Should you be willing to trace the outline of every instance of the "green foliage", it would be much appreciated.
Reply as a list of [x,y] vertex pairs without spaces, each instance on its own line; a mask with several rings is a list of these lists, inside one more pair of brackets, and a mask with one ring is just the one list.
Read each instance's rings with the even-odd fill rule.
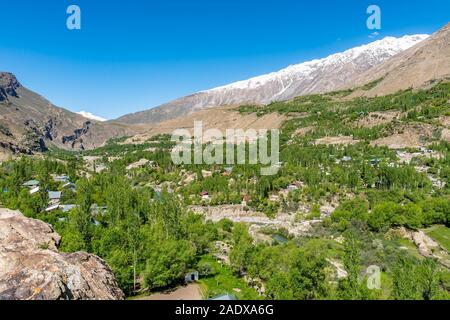
[[445,198],[430,198],[416,204],[414,203],[408,203],[404,205],[388,201],[377,204],[372,211],[368,219],[368,225],[375,231],[379,231],[386,230],[393,226],[403,226],[414,230],[434,224],[440,224],[446,222],[446,217],[445,216],[449,209],[449,201]]
[[[450,278],[436,263],[422,257],[411,241],[393,235],[392,228],[403,227],[414,230],[431,226],[426,232],[446,248],[450,223],[450,143],[441,141],[438,129],[429,140],[431,149],[439,153],[439,157],[418,156],[408,164],[400,162],[395,152],[385,147],[376,147],[372,140],[393,135],[404,126],[425,123],[437,126],[442,115],[449,115],[450,83],[441,83],[427,90],[406,90],[382,97],[347,99],[352,90],[300,97],[286,102],[277,102],[264,106],[244,105],[237,110],[243,113],[255,113],[259,116],[276,112],[290,117],[281,130],[280,171],[274,176],[260,176],[261,165],[234,165],[231,172],[222,165],[173,165],[169,151],[174,144],[167,135],[157,136],[141,144],[128,144],[128,138],[112,139],[104,147],[89,151],[69,152],[52,147],[42,159],[24,158],[0,164],[0,201],[3,206],[20,210],[27,216],[41,219],[53,225],[62,237],[60,250],[67,252],[88,251],[105,259],[111,267],[121,287],[127,295],[133,295],[140,289],[156,290],[174,287],[182,283],[185,273],[194,270],[200,271],[202,289],[207,297],[230,292],[242,299],[375,299],[379,298],[412,299],[449,299]],[[244,210],[263,211],[268,217],[276,219],[279,211],[298,216],[298,224],[305,219],[321,219],[323,206],[338,203],[337,209],[320,224],[313,224],[308,237],[294,237],[286,231],[264,229],[264,235],[282,233],[286,240],[281,243],[257,243],[249,232],[248,225],[236,223],[226,219],[213,223],[190,211],[191,207],[240,204],[245,199]],[[402,116],[391,123],[369,128],[359,125],[371,112],[402,111]],[[368,290],[364,284],[364,269],[373,264],[381,266],[384,284],[381,292]],[[68,214],[58,210],[46,214],[47,190],[61,190],[63,204],[77,204]],[[341,135],[359,139],[358,143],[347,145],[323,145],[315,143],[317,139]],[[230,245],[229,265],[220,265],[213,256],[217,240]],[[334,282],[327,259],[341,260],[348,274],[346,279]],[[62,185],[53,181],[51,174],[67,174],[77,186],[77,191],[63,190]],[[32,179],[40,180],[41,191],[33,195],[21,184]],[[131,169],[127,166],[143,159],[149,160],[153,164]],[[259,296],[252,286],[265,287],[266,296]],[[368,90],[379,84],[380,79],[358,89]],[[96,156],[92,169],[84,156]],[[442,187],[431,184],[430,177],[442,182]],[[211,199],[202,199],[201,193],[207,191]],[[346,240],[343,245],[337,241],[343,234]],[[397,259],[398,252],[405,252],[405,257]],[[279,201],[268,198],[281,194]],[[418,166],[427,168],[418,172]],[[102,165],[103,171],[95,172]]]
[[203,269],[202,266],[209,266],[214,271],[212,274],[201,276],[199,281],[204,293],[204,298],[210,298],[227,293],[233,294],[240,300],[260,300],[262,297],[258,295],[258,293],[245,282],[243,278],[236,275],[227,265],[219,264],[215,258],[209,255],[206,255],[201,258],[198,265],[199,271]]
[[230,254],[230,259],[231,265],[234,271],[238,273],[243,273],[246,267],[250,261],[253,248],[254,248],[252,239],[248,232],[247,226],[240,224],[236,224],[234,227],[232,232],[233,248]]
[[371,298],[371,294],[363,280],[361,282],[361,246],[360,242],[352,232],[346,232],[346,236],[344,246],[344,259],[343,259],[345,270],[349,273],[347,277],[339,282],[338,291],[338,297],[345,300],[367,300]]
[[426,234],[436,241],[444,248],[449,252],[450,252],[450,228],[449,228],[445,226],[437,225],[425,230]]
[[339,224],[340,228],[346,229],[347,223],[353,220],[366,221],[368,216],[368,204],[366,200],[357,197],[357,198],[343,202],[333,213],[331,217],[335,223]]
[[419,263],[418,263],[410,258],[400,256],[393,270],[393,298],[397,300],[432,300],[436,298],[440,292],[439,281],[440,276],[436,262],[430,259],[426,259]]
[[384,202],[386,203],[381,203],[375,206],[368,218],[368,225],[375,231],[379,231],[388,229],[391,225],[391,222],[396,213],[398,209],[398,205],[393,202]]
[[182,278],[190,265],[195,254],[195,250],[188,241],[182,240],[167,240],[156,245],[148,256],[147,264],[144,273],[145,279],[145,283],[150,289],[161,288],[165,287]]

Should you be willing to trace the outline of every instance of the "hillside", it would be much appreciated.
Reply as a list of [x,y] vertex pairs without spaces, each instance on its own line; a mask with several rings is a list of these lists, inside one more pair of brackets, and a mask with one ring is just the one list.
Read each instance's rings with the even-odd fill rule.
[[268,129],[279,129],[288,117],[274,113],[259,117],[255,113],[249,114],[242,114],[237,110],[237,106],[232,106],[228,107],[220,107],[202,110],[193,113],[185,116],[170,120],[163,121],[152,126],[149,130],[130,138],[126,141],[133,143],[142,143],[154,136],[161,134],[170,134],[177,129],[186,129],[193,133],[194,122],[198,121],[202,122],[203,130],[214,129],[218,129],[225,133],[226,129],[239,129],[246,130],[251,129],[255,130]]
[[444,78],[450,78],[450,23],[419,44],[403,52],[382,64],[363,74],[355,80],[359,83],[368,83],[373,81],[377,82],[375,86],[363,94],[369,96],[392,94],[399,90],[411,88],[420,88],[435,83]]
[[55,106],[44,98],[22,86],[13,74],[1,72],[0,77],[0,148],[3,152],[28,154],[45,151],[51,146],[56,146],[63,149],[72,150],[92,149],[102,145],[111,138],[135,134],[137,130],[122,124],[108,123],[92,120]]

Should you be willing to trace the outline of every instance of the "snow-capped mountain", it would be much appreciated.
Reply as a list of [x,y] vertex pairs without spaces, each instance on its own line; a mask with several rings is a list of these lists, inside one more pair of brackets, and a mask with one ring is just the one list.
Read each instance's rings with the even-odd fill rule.
[[105,119],[99,116],[97,116],[89,112],[85,111],[76,112],[76,113],[88,119],[103,122],[107,121],[107,119]]
[[[272,73],[237,82],[210,90],[204,92],[208,93],[227,92],[235,90],[253,90],[270,85],[271,86],[279,86],[280,91],[273,93],[267,94],[258,102],[265,103],[278,100],[282,97],[290,98],[293,91],[294,96],[313,92],[328,91],[327,86],[334,87],[329,89],[334,90],[335,83],[346,82],[346,75],[352,74],[354,70],[351,66],[358,69],[363,69],[372,67],[409,48],[428,38],[428,35],[415,35],[413,36],[405,36],[401,38],[387,37],[369,44],[351,49],[341,53],[334,54],[326,58],[321,59],[290,66],[277,72]],[[330,83],[323,88],[324,77],[329,79]],[[301,80],[302,86],[297,82]]]
[[402,38],[388,37],[368,44],[350,49],[344,52],[331,55],[325,58],[290,66],[279,71],[197,93],[189,96],[178,99],[153,109],[124,116],[117,120],[126,123],[154,123],[179,117],[198,110],[212,107],[250,103],[259,103],[264,104],[276,101],[286,100],[298,96],[314,93],[322,93],[341,89],[346,87],[360,85],[354,81],[359,75],[379,65],[394,56],[414,46],[430,36],[421,34],[401,37]]

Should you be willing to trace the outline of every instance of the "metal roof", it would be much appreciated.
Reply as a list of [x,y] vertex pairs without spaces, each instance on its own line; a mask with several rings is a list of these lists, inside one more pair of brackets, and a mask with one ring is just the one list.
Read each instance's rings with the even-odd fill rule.
[[61,198],[61,194],[63,194],[59,191],[48,191],[48,195],[50,199],[59,199]]

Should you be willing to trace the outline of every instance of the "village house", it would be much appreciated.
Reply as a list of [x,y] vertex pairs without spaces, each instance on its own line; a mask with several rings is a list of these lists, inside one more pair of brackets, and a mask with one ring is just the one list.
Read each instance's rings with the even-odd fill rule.
[[231,176],[233,169],[233,167],[225,167],[224,169],[223,176]]
[[49,212],[59,209],[59,204],[55,204],[51,205],[47,208],[44,210],[47,212]]
[[59,191],[48,191],[49,205],[52,206],[56,204],[60,205],[59,204],[61,199],[62,193]]
[[69,189],[74,192],[76,192],[76,186],[75,184],[71,182],[68,182],[66,183],[60,188],[65,189]]
[[430,153],[434,152],[433,151],[424,147],[420,147],[419,149],[422,154]]
[[203,178],[211,177],[213,175],[212,171],[204,170],[202,170],[202,174]]
[[68,205],[60,205],[59,208],[60,209],[65,213],[70,211],[77,207],[76,205],[70,204]]
[[280,198],[281,197],[277,194],[271,194],[269,197],[269,201],[272,202],[279,202]]
[[196,282],[199,280],[199,272],[197,271],[192,271],[185,275],[185,283],[189,283]]
[[52,175],[53,179],[54,182],[61,183],[65,183],[69,182],[70,179],[69,176],[65,175]]
[[207,201],[211,200],[210,199],[209,193],[207,191],[203,191],[203,193],[202,191],[200,195],[202,199],[202,200]]
[[230,167],[226,167],[224,168],[225,172],[232,173],[233,169],[233,168],[231,165]]
[[348,156],[344,156],[342,159],[342,162],[347,162],[352,161],[352,157]]
[[35,180],[32,180],[25,182],[22,186],[30,188],[34,188],[38,186],[39,186],[40,182],[41,181]]
[[40,191],[40,187],[38,186],[35,187],[30,189],[29,194],[30,192],[30,196],[31,195],[38,193]]
[[294,191],[299,189],[299,186],[298,185],[293,183],[293,184],[288,185],[287,189],[290,191]]
[[381,159],[375,158],[377,159],[372,159],[370,160],[370,164],[374,167],[380,166],[378,165],[381,163]]

